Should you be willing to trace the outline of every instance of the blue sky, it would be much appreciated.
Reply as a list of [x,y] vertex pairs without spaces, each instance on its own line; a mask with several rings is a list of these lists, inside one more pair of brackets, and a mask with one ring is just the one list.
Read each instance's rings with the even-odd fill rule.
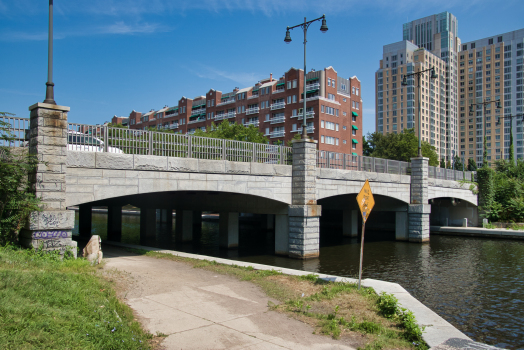
[[[379,63],[384,45],[402,40],[402,23],[446,10],[458,17],[460,38],[464,42],[523,28],[524,0],[491,1],[481,0],[360,0],[258,0],[54,0],[55,17],[54,68],[55,100],[59,104],[71,107],[69,122],[95,124],[110,120],[113,115],[128,116],[133,109],[144,112],[177,103],[181,96],[193,98],[213,88],[225,92],[252,85],[272,73],[278,78],[291,67],[303,68],[302,32],[296,29],[291,32],[293,42],[287,46],[283,41],[286,27],[326,14],[329,31],[322,35],[319,22],[312,24],[308,32],[308,70],[333,66],[342,77],[356,76],[361,80],[364,111],[364,133],[374,132],[374,75]],[[20,117],[29,117],[28,106],[44,100],[47,75],[47,22],[48,0],[0,0],[0,110],[14,113]]]

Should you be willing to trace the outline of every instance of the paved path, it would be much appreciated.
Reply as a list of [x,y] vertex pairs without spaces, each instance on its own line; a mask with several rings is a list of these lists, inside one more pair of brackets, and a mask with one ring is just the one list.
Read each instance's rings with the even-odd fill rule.
[[234,278],[195,268],[183,263],[137,255],[112,247],[104,246],[105,269],[117,269],[126,273],[121,277],[127,285],[122,293],[125,297],[125,302],[133,308],[147,330],[153,334],[162,333],[168,335],[162,344],[166,349],[355,349],[340,341],[334,340],[329,337],[312,334],[313,329],[309,326],[280,313],[268,310],[268,298],[255,284],[240,281]]

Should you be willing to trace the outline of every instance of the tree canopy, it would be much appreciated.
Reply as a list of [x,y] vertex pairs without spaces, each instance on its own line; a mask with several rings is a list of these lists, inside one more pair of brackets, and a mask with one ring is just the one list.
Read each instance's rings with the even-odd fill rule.
[[217,125],[213,124],[204,131],[200,129],[196,130],[194,135],[204,137],[235,140],[242,141],[267,144],[268,140],[258,128],[253,125],[245,126],[241,124],[233,123],[229,123],[228,121],[224,121]]
[[[374,157],[410,162],[412,158],[416,158],[418,151],[418,139],[415,134],[413,129],[407,129],[400,133],[390,133],[386,135],[376,132],[372,133],[368,133],[367,140],[369,147],[365,152]],[[431,146],[427,141],[422,141],[421,145],[423,156],[429,158],[429,165],[434,166],[438,166],[439,163],[437,154],[434,146]]]

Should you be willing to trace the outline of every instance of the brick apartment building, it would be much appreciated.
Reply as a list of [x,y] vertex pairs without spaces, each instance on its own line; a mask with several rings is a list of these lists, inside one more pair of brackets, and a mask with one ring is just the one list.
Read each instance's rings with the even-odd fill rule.
[[[167,129],[180,133],[193,134],[198,128],[204,129],[213,123],[217,124],[225,121],[257,126],[272,143],[286,143],[298,133],[302,134],[303,83],[303,70],[291,68],[279,79],[274,80],[272,76],[244,89],[235,88],[232,92],[225,93],[211,89],[204,95],[191,99],[182,97],[176,106],[166,106],[159,110],[152,110],[146,113],[132,111],[129,116],[129,129],[146,129],[152,127],[163,130]],[[347,79],[339,76],[331,66],[319,71],[313,70],[306,74],[306,119],[309,137],[318,141],[319,150],[362,155],[362,115],[361,82],[355,77]]]

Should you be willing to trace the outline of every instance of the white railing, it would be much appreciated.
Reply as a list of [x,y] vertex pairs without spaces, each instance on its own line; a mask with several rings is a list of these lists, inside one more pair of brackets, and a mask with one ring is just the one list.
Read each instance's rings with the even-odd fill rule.
[[[307,111],[306,114],[306,119],[309,119],[314,118],[315,112],[313,111]],[[297,118],[298,120],[302,120],[303,118],[302,114],[298,115],[291,116],[291,118]]]
[[[314,126],[307,126],[307,131],[308,135],[309,133],[313,133],[315,129]],[[294,132],[299,132],[297,133],[302,134],[302,128],[300,125],[299,128],[296,130],[291,131]]]
[[233,99],[230,99],[222,101],[216,105],[218,106],[226,104],[232,103],[236,101],[235,98],[231,98]]
[[273,138],[283,137],[285,136],[285,132],[284,130],[280,130],[278,131],[274,131],[270,133],[270,137]]
[[282,116],[278,117],[274,117],[270,119],[270,124],[272,124],[283,123],[285,120],[285,116]]
[[271,104],[270,109],[273,110],[285,108],[285,102],[281,102],[277,103]]
[[177,116],[180,114],[177,112],[173,113],[167,114],[166,113],[165,118],[175,117],[173,116]]
[[249,115],[259,113],[259,107],[254,107],[246,109],[246,115]]
[[206,120],[206,118],[204,117],[199,117],[201,118],[196,118],[198,119],[188,121],[187,125],[188,124],[192,124],[202,122]]
[[253,125],[257,127],[258,127],[260,122],[258,120],[256,121],[250,121],[246,123],[242,124],[247,127],[248,126]]
[[191,111],[191,116],[200,114],[205,113],[206,109],[204,108],[198,108],[200,109],[195,109]]
[[230,112],[226,113],[220,114],[215,115],[214,120],[220,120],[232,118],[236,116],[236,112]]
[[250,99],[257,98],[260,96],[258,94],[254,94],[254,95],[248,97],[247,99]]
[[285,91],[285,89],[278,89],[274,91],[273,90],[272,94],[280,93]]
[[312,90],[319,89],[320,87],[320,83],[315,83],[311,84],[307,84],[306,87],[306,92]]
[[317,100],[321,97],[318,95],[317,96],[306,98],[306,101],[310,101]]
[[168,127],[171,129],[175,129],[179,127],[179,124],[177,123],[173,124],[172,124]]

